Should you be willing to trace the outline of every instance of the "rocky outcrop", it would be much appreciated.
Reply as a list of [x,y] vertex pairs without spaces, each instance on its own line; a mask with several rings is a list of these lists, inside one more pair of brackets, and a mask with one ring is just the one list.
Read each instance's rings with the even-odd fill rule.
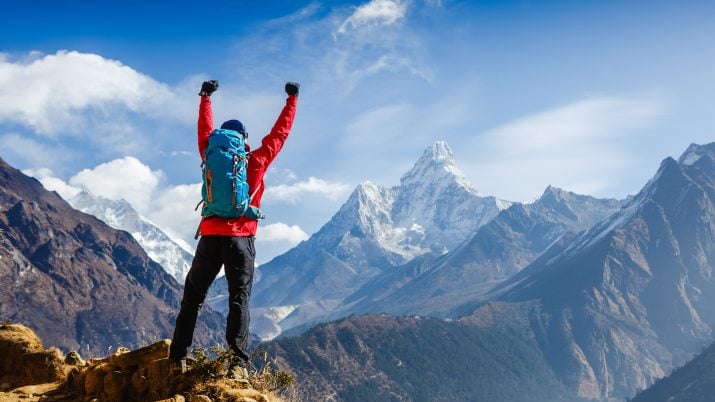
[[66,378],[66,371],[61,352],[55,348],[45,350],[42,345],[41,340],[28,328],[20,325],[0,324],[0,355],[3,359],[0,363],[0,388],[17,388],[25,386],[62,381]]
[[[132,351],[126,348],[120,348],[107,358],[83,360],[76,351],[64,357],[58,349],[45,350],[39,339],[29,328],[16,324],[1,324],[0,329],[0,352],[4,357],[0,370],[0,401],[92,401],[115,402],[131,401],[190,402],[232,401],[249,402],[278,402],[282,400],[265,388],[266,382],[265,373],[245,372],[245,376],[229,379],[223,367],[214,365],[215,371],[207,371],[197,363],[186,368],[173,364],[167,359],[170,341],[164,340]],[[255,386],[265,386],[259,391]]]

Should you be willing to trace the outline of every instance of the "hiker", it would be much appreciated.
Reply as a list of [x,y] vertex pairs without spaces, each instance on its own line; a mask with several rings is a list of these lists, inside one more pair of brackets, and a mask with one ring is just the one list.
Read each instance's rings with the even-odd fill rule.
[[[285,91],[288,96],[286,103],[272,129],[262,140],[261,146],[251,152],[245,140],[248,136],[246,128],[239,120],[229,120],[223,123],[219,130],[214,130],[210,95],[220,87],[217,80],[202,83],[198,122],[198,147],[202,161],[204,180],[202,191],[202,217],[197,235],[201,235],[191,267],[186,279],[180,311],[177,317],[169,358],[175,363],[181,363],[186,356],[193,339],[193,334],[199,310],[205,299],[208,289],[223,265],[228,284],[229,298],[229,310],[226,329],[226,339],[230,348],[243,363],[248,360],[247,347],[249,335],[249,301],[253,279],[255,253],[254,238],[262,213],[258,210],[264,190],[264,174],[283,146],[291,129],[296,109],[299,84],[291,82],[285,84]],[[212,172],[205,166],[218,157],[212,154],[228,150],[221,141],[228,141],[232,144],[239,144],[245,148],[245,152],[232,153],[234,173],[244,171],[245,183],[238,179],[221,187],[228,187],[227,192],[232,195],[228,205],[233,205],[236,217],[231,217],[219,209],[211,210],[217,202],[220,180],[231,172]]]

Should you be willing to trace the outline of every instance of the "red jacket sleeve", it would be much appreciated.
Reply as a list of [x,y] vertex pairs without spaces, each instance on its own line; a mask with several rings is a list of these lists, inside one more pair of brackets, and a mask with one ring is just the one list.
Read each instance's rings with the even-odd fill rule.
[[200,102],[198,120],[197,128],[198,138],[198,146],[200,155],[203,161],[205,158],[205,151],[208,145],[208,139],[210,134],[213,130],[213,117],[210,96],[202,96]]
[[251,164],[259,165],[264,169],[271,164],[283,146],[290,132],[294,119],[297,103],[297,96],[289,96],[284,107],[269,134],[262,139],[262,145],[257,149],[251,152]]

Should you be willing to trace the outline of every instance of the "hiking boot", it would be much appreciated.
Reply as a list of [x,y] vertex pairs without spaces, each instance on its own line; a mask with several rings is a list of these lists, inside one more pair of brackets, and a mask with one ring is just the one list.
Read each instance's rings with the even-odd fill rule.
[[183,374],[189,371],[194,364],[195,363],[195,359],[189,357],[185,357],[179,360],[169,359],[170,363],[171,373],[174,375],[178,375]]

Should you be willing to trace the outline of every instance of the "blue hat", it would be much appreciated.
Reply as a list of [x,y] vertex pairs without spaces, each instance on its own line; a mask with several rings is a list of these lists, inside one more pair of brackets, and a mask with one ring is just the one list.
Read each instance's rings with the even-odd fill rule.
[[234,120],[230,120],[226,121],[222,124],[220,128],[222,129],[226,129],[236,131],[240,133],[245,134],[247,133],[246,128],[239,120],[232,119]]

